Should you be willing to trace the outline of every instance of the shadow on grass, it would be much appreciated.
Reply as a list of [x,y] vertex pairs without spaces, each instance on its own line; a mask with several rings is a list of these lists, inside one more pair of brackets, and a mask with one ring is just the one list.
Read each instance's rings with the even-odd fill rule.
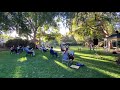
[[119,77],[120,75],[119,67],[120,69],[120,67],[115,64],[117,63],[111,62],[107,62],[109,61],[105,62],[105,60],[98,59],[87,57],[81,55],[81,57],[76,55],[76,61],[82,63],[84,63],[86,65],[93,68],[90,69],[93,69],[98,68],[96,70],[100,71],[104,73],[107,72],[107,74],[111,76],[112,77]]
[[78,52],[86,54],[93,54],[94,55],[96,53],[100,55],[107,56],[114,56],[115,57],[120,55],[118,54],[113,54],[110,52],[106,52],[97,50],[93,51],[91,50],[92,51],[88,50],[84,50],[80,51],[75,51]]
[[104,56],[98,55],[94,55],[96,54],[92,55],[88,56],[89,55],[85,55],[81,54],[83,55],[79,55],[82,56],[95,59],[100,59],[104,61],[116,62],[116,58],[113,60],[109,58],[105,58]]
[[[78,54],[75,59],[75,62],[81,62],[82,59],[82,63],[85,63],[85,67],[80,67],[78,70],[69,68],[67,65],[62,63],[61,58],[61,53],[59,52],[58,51],[60,58],[53,58],[49,57],[49,52],[43,53],[39,52],[41,51],[36,51],[36,56],[34,57],[29,56],[25,57],[25,53],[23,53],[19,55],[7,55],[8,53],[2,55],[4,55],[0,60],[4,58],[3,62],[0,62],[0,77],[9,78],[97,78],[112,77],[107,74],[99,71],[96,69],[92,68],[92,66],[98,68],[100,64],[104,64],[96,61],[88,60],[87,60],[83,58],[80,58]],[[95,66],[95,64],[98,64],[98,66]],[[8,56],[8,58],[4,57],[7,56]],[[7,61],[4,62],[4,60],[5,60]],[[21,62],[19,61],[20,59],[21,61]],[[11,62],[13,63],[8,63]],[[100,68],[102,68],[101,66]]]

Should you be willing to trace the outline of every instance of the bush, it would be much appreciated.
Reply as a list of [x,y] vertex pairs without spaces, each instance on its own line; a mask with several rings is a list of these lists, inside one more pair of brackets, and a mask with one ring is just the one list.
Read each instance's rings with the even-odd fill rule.
[[6,47],[9,48],[14,45],[14,44],[13,40],[8,40],[5,44]]
[[18,45],[26,47],[28,45],[33,48],[35,48],[35,44],[27,40],[19,39],[10,39],[12,40],[8,40],[5,44],[6,47],[9,48],[14,45],[16,48]]
[[30,42],[29,45],[31,48],[35,48],[36,47],[34,43],[32,42]]

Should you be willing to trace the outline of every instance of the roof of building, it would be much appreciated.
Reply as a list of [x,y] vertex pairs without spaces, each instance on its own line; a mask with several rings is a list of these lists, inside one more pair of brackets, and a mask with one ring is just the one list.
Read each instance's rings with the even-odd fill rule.
[[113,34],[106,38],[120,38],[120,33],[116,33],[118,34]]

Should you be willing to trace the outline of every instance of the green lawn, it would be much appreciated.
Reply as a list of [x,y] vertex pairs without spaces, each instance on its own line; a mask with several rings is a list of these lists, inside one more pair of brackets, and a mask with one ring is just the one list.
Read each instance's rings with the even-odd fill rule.
[[[9,51],[1,51],[0,54],[0,78],[120,78],[120,66],[117,65],[116,62],[113,62],[116,60],[114,55],[104,53],[99,50],[98,52],[102,57],[102,59],[96,57],[93,51],[90,52],[89,49],[85,48],[82,48],[82,51],[78,51],[77,48],[78,47],[73,46],[69,48],[75,51],[75,58],[74,63],[78,62],[81,63],[85,64],[85,66],[84,67],[80,67],[78,70],[70,68],[65,64],[61,63],[61,57],[59,58],[51,58],[49,54],[49,52],[45,53],[42,53],[38,50],[34,51],[36,52],[36,56],[34,57],[29,56],[29,54],[26,58],[25,53],[23,53],[19,55],[14,54],[10,54]],[[60,56],[61,56],[60,50],[61,49],[57,48],[54,50],[58,51]]]

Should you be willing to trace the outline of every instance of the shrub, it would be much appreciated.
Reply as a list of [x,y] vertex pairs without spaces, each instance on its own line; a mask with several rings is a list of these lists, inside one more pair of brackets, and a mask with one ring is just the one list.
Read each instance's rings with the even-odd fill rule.
[[31,48],[35,48],[35,44],[32,42],[30,42],[29,45]]
[[18,45],[26,47],[28,45],[33,48],[35,48],[35,44],[27,40],[19,39],[10,39],[12,40],[8,40],[5,44],[6,47],[9,48],[14,45],[16,48]]

